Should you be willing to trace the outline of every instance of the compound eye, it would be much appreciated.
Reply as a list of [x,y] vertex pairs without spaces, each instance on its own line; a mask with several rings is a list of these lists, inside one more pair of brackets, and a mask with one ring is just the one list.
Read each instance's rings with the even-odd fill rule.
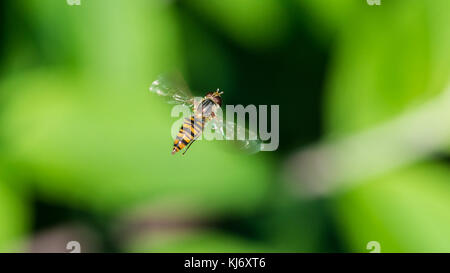
[[215,103],[219,105],[220,107],[222,104],[222,100],[220,96],[218,96],[214,97],[214,99]]

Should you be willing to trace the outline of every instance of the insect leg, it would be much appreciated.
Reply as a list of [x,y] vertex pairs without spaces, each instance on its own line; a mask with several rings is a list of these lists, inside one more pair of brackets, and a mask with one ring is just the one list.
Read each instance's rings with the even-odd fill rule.
[[187,146],[183,153],[181,154],[184,155],[185,154],[191,145],[195,142],[196,138],[194,138]]

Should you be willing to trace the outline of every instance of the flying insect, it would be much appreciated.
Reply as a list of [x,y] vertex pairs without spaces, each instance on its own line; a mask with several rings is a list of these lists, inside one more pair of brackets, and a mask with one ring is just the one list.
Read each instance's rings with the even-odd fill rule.
[[[188,106],[192,111],[191,117],[186,117],[174,141],[172,151],[172,155],[181,150],[185,149],[182,154],[184,155],[190,147],[200,136],[209,122],[211,122],[214,129],[226,138],[227,130],[234,130],[235,127],[238,133],[249,133],[246,128],[233,122],[223,120],[221,116],[217,115],[217,109],[222,107],[222,93],[218,89],[213,92],[209,92],[199,100],[195,99],[184,80],[177,74],[164,75],[159,76],[150,86],[149,91],[162,97],[170,104],[175,104]],[[262,143],[258,140],[237,140],[241,149],[249,153],[259,152],[262,148]]]

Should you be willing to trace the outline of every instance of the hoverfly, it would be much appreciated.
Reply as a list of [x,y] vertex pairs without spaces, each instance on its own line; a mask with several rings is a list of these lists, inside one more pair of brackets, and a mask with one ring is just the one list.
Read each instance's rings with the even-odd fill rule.
[[[159,76],[150,86],[149,91],[162,97],[170,104],[176,104],[188,106],[191,110],[193,114],[189,118],[185,118],[183,123],[174,141],[172,152],[174,154],[185,148],[183,156],[190,147],[200,136],[208,123],[211,122],[214,129],[226,138],[227,132],[236,128],[237,134],[250,135],[250,132],[244,127],[237,124],[232,121],[224,121],[222,117],[216,114],[217,109],[222,106],[222,94],[219,90],[212,92],[208,92],[201,100],[195,100],[187,85],[181,77],[177,74],[165,74]],[[236,140],[241,149],[249,153],[255,153],[261,151],[262,147],[261,141],[257,140],[243,139],[245,140]]]

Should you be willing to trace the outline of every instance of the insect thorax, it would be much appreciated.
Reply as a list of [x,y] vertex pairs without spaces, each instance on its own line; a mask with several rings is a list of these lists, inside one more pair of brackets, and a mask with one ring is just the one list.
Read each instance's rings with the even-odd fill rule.
[[200,116],[204,118],[209,119],[218,106],[210,99],[208,98],[206,98],[199,102],[199,103],[197,107],[196,106],[195,114],[198,118]]

